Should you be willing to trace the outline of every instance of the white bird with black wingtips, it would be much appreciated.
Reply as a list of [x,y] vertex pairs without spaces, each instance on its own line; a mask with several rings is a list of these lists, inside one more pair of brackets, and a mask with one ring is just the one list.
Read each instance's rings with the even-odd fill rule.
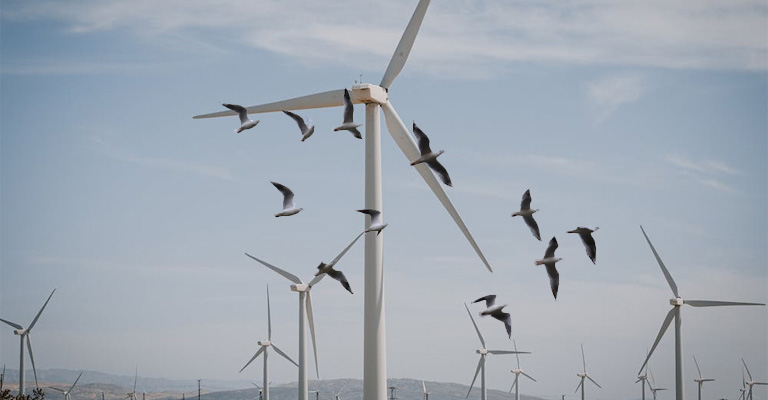
[[373,232],[377,232],[377,237],[381,232],[388,224],[381,222],[380,218],[381,214],[379,211],[371,209],[364,209],[356,211],[366,214],[370,216],[370,224],[368,228],[363,233]]
[[575,229],[567,232],[570,233],[578,233],[586,249],[587,254],[594,264],[596,263],[596,244],[594,239],[591,234],[599,229],[599,227],[595,227],[594,229],[587,227],[579,227]]
[[509,337],[511,338],[511,318],[510,314],[501,310],[508,305],[495,305],[496,295],[487,295],[476,300],[472,302],[475,303],[485,301],[486,303],[486,309],[479,314],[482,316],[487,316],[489,315],[498,320],[504,323],[507,332]]
[[275,217],[288,216],[294,215],[298,213],[304,209],[302,208],[297,208],[293,200],[294,198],[294,193],[288,188],[282,184],[271,181],[271,182],[283,195],[283,210],[275,215]]
[[342,125],[338,127],[334,128],[334,131],[346,130],[350,132],[354,137],[358,139],[362,139],[362,135],[357,128],[363,124],[355,124],[353,119],[354,107],[348,91],[345,87],[344,92],[344,120]]
[[512,217],[518,216],[522,216],[526,224],[527,224],[533,235],[536,239],[541,240],[539,228],[533,216],[534,213],[539,211],[539,209],[531,209],[530,204],[532,199],[530,194],[530,190],[526,190],[522,198],[520,209],[519,211],[512,213]]
[[302,137],[301,142],[307,140],[314,132],[315,128],[310,119],[306,121],[300,116],[296,114],[286,110],[282,110],[285,114],[291,117],[298,125],[300,129]]
[[437,161],[437,157],[444,153],[444,149],[437,152],[433,152],[430,147],[430,141],[427,135],[413,122],[413,132],[417,139],[419,149],[421,156],[409,164],[412,166],[422,163],[426,163],[439,177],[444,184],[448,186],[452,186],[451,180],[446,169]]
[[231,110],[237,112],[241,123],[241,126],[234,132],[239,133],[245,130],[250,129],[256,126],[260,121],[258,120],[250,120],[247,115],[247,111],[245,107],[239,105],[233,104],[222,103],[222,105]]
[[562,258],[556,258],[554,255],[555,251],[558,247],[558,243],[555,236],[550,241],[545,253],[544,258],[535,261],[535,265],[545,265],[548,276],[549,276],[551,289],[556,300],[559,286],[559,274],[555,266],[556,263],[562,260]]

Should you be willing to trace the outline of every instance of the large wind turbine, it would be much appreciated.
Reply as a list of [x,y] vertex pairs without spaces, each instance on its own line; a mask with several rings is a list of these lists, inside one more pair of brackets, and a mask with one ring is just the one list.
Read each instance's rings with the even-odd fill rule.
[[490,350],[486,348],[485,341],[466,303],[465,302],[465,307],[478,335],[482,347],[475,352],[480,355],[480,357],[476,371],[469,389],[466,396],[468,398],[479,372],[481,376],[481,400],[486,400],[487,398],[485,365],[486,357],[489,354],[499,355],[502,354],[530,354],[529,352],[525,352],[502,350]]
[[698,383],[698,400],[701,400],[701,395],[702,387],[705,381],[706,382],[715,381],[715,379],[709,378],[703,378],[697,361],[695,355],[693,357],[698,373],[699,377],[694,379],[694,381]]
[[584,356],[583,344],[581,344],[581,348],[583,365],[583,373],[577,373],[577,376],[580,377],[580,382],[576,389],[577,392],[581,387],[581,400],[585,400],[585,389],[584,378],[589,379],[593,383],[599,388],[602,388],[598,383],[589,376],[586,370],[585,355]]
[[[308,400],[308,385],[306,357],[306,346],[304,320],[307,319],[309,326],[314,353],[317,378],[319,378],[319,369],[318,365],[313,312],[310,292],[313,286],[317,284],[327,274],[321,274],[312,279],[308,284],[303,283],[298,277],[288,272],[268,263],[246,253],[247,256],[276,272],[293,283],[290,287],[291,291],[298,292],[299,296],[299,360],[298,364],[299,370],[298,384],[299,400]],[[352,242],[327,265],[332,266],[336,264],[356,242],[364,233],[359,233]]]
[[675,319],[675,370],[676,400],[684,400],[684,390],[681,329],[681,315],[680,310],[682,305],[686,304],[695,307],[730,306],[765,305],[761,303],[734,302],[703,300],[685,300],[679,295],[677,286],[645,232],[641,225],[641,230],[653,253],[675,297],[669,301],[673,307],[668,313],[652,346],[649,353],[640,369],[641,372],[650,358],[659,342],[668,328],[673,318]]
[[[513,388],[515,389],[515,400],[520,400],[519,393],[519,384],[518,382],[520,373],[535,382],[538,382],[534,378],[526,373],[520,368],[519,356],[520,355],[516,354],[517,368],[510,371],[515,374],[515,378],[511,388],[510,389],[510,393]],[[513,343],[515,351],[517,351],[516,343],[513,338]]]
[[51,387],[51,389],[61,392],[64,396],[64,400],[71,400],[71,393],[74,388],[82,375],[82,371],[75,381],[71,386],[70,388],[66,390],[54,387]]
[[37,387],[37,380],[36,371],[30,338],[29,335],[41,314],[47,305],[56,289],[54,289],[29,326],[25,329],[20,325],[10,321],[0,318],[1,321],[15,328],[14,334],[20,336],[20,351],[19,384],[19,389],[18,393],[21,395],[25,394],[25,362],[24,351],[26,338],[26,343],[32,365],[35,378],[35,383]]
[[742,357],[742,362],[749,378],[749,381],[744,382],[749,386],[747,400],[752,400],[752,394],[753,386],[756,385],[768,385],[768,382],[758,382],[754,381],[748,368],[743,358]]
[[[420,0],[401,38],[379,85],[364,83],[353,86],[350,94],[353,104],[366,103],[365,140],[365,208],[380,211],[383,218],[381,171],[381,144],[379,107],[383,111],[389,133],[409,161],[419,158],[420,152],[408,130],[389,101],[387,94],[391,85],[404,66],[415,40],[430,1]],[[368,234],[365,240],[365,247],[363,396],[363,400],[386,400],[386,350],[382,251],[383,235]],[[248,113],[262,113],[304,109],[334,107],[343,106],[344,89],[329,91],[272,103],[247,107]],[[428,166],[423,164],[415,165],[416,169],[453,219],[489,271],[493,271],[488,262],[439,182]],[[195,118],[208,118],[236,115],[232,110],[196,116]],[[298,400],[306,400],[305,396]]]
[[268,350],[270,346],[279,354],[298,367],[299,365],[281,350],[272,342],[271,335],[272,331],[271,326],[271,315],[269,295],[268,285],[267,287],[267,297],[268,319],[268,339],[265,341],[258,341],[260,348],[254,355],[245,365],[240,371],[241,372],[260,355],[263,354],[263,389],[259,387],[260,396],[261,400],[269,400],[268,359]]

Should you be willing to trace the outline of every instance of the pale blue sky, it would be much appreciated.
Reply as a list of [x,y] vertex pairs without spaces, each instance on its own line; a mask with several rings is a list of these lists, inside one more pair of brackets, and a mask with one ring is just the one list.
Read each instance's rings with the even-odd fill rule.
[[[640,397],[635,377],[669,307],[671,293],[638,227],[642,223],[686,298],[768,302],[768,44],[768,8],[761,1],[587,1],[433,1],[407,65],[390,89],[389,98],[408,127],[414,119],[430,137],[455,185],[446,190],[496,271],[490,275],[437,201],[382,127],[385,220],[391,225],[384,231],[389,376],[469,383],[475,370],[477,339],[462,303],[493,292],[508,306],[519,348],[534,352],[520,361],[540,383],[524,382],[523,393],[552,398],[573,392],[581,365],[579,343],[584,343],[590,373],[604,388],[588,393],[607,400]],[[238,135],[236,118],[193,120],[192,115],[222,110],[221,102],[251,105],[354,85],[355,80],[378,83],[416,2],[286,1],[225,2],[215,6],[204,1],[5,1],[1,4],[0,111],[1,244],[0,317],[27,325],[52,289],[59,288],[33,333],[37,366],[94,370],[129,375],[136,365],[145,377],[236,379],[261,377],[261,365],[237,374],[266,334],[265,285],[271,286],[275,343],[296,357],[297,299],[284,279],[243,256],[246,251],[309,280],[319,262],[331,260],[362,228],[364,142],[331,130],[341,122],[341,109],[301,111],[318,126],[315,135],[302,144],[295,124],[283,114],[253,115],[261,124]],[[715,383],[705,388],[710,396],[734,398],[740,386],[740,357],[746,358],[755,379],[768,379],[768,309],[695,309],[683,309],[687,392],[694,393],[692,353]],[[362,377],[362,246],[357,246],[338,266],[349,277],[354,296],[329,279],[313,290],[322,378]],[[544,269],[533,264],[554,234],[559,240],[560,299],[553,301]],[[650,362],[659,385],[673,387],[673,337],[669,331]],[[543,241],[537,242],[519,218],[510,218],[526,188],[531,190]],[[511,384],[513,359],[489,359],[488,385],[506,391]],[[597,226],[598,265],[591,265],[577,236],[564,233],[580,225]],[[290,218],[273,218],[282,202],[270,179],[291,187],[303,212]],[[18,338],[6,327],[0,329],[0,362],[18,365]],[[477,320],[491,347],[511,348],[500,322]],[[272,356],[271,378],[276,382],[296,381],[295,368]],[[356,106],[356,120],[364,121],[364,107]]]

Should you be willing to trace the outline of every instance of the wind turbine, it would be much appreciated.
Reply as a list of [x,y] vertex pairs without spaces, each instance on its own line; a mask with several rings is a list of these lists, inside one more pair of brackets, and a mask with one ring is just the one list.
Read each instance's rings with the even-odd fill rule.
[[[303,283],[298,277],[286,271],[268,263],[246,253],[247,256],[276,272],[293,283],[290,287],[291,291],[299,292],[299,360],[298,364],[299,370],[298,384],[299,400],[308,400],[308,386],[306,358],[306,346],[304,320],[308,321],[314,353],[315,361],[316,373],[319,379],[319,370],[317,360],[317,354],[313,314],[310,291],[326,274],[321,274],[315,277],[307,284]],[[335,265],[357,241],[364,234],[360,232],[352,242],[327,265]]]
[[135,377],[134,381],[133,390],[127,394],[126,398],[124,399],[131,400],[137,400],[136,395],[136,387],[138,374],[137,371],[137,366],[135,372]]
[[[353,86],[350,94],[353,104],[366,103],[365,140],[365,209],[375,209],[383,213],[381,173],[381,140],[379,107],[383,111],[388,131],[409,162],[420,158],[420,152],[413,138],[388,99],[388,90],[406,62],[429,4],[430,0],[420,0],[398,44],[379,85],[364,83]],[[382,251],[383,235],[366,235],[365,246],[363,395],[364,400],[386,400],[386,340]],[[343,106],[344,88],[266,104],[247,107],[247,113],[262,113],[306,109]],[[428,166],[422,163],[414,166],[465,236],[487,269],[492,272],[491,267],[441,185]],[[232,110],[195,116],[200,119],[236,115]],[[299,400],[307,400],[306,394],[300,394]]]
[[[519,387],[518,380],[520,373],[535,382],[538,382],[534,378],[523,371],[520,367],[519,358],[519,354],[516,354],[517,368],[510,371],[515,374],[515,378],[511,388],[510,389],[510,393],[514,387],[515,391],[515,400],[520,400],[519,393]],[[517,351],[516,343],[513,338],[513,343],[515,351]]]
[[685,304],[695,307],[730,306],[765,305],[761,303],[734,302],[703,300],[685,300],[679,295],[677,286],[645,232],[641,225],[641,230],[653,253],[675,297],[669,301],[673,307],[668,313],[654,342],[640,370],[641,371],[650,358],[659,342],[669,326],[673,318],[675,319],[675,370],[676,400],[684,400],[684,391],[681,330],[681,306]]
[[465,307],[478,335],[482,347],[475,352],[480,355],[480,357],[476,371],[469,389],[466,396],[468,398],[470,393],[477,378],[479,372],[481,376],[481,400],[486,400],[487,398],[486,382],[485,361],[488,354],[500,355],[501,354],[530,354],[529,352],[525,352],[502,350],[490,350],[486,348],[485,341],[466,303],[464,303]]
[[768,382],[758,382],[754,381],[748,368],[743,358],[742,357],[742,362],[749,378],[749,381],[744,382],[749,386],[747,400],[752,400],[752,394],[753,386],[756,385],[768,385]]
[[650,377],[652,382],[654,382],[652,386],[651,383],[648,384],[651,391],[652,391],[653,399],[656,400],[658,391],[662,391],[667,390],[666,388],[662,388],[654,387],[655,385],[655,379],[652,374],[653,373],[649,372]]
[[426,386],[424,380],[422,380],[423,394],[423,400],[428,400],[429,398],[429,393],[426,388]]
[[702,387],[704,382],[715,381],[715,379],[709,378],[703,378],[697,361],[695,355],[693,357],[699,376],[699,377],[694,379],[694,381],[698,383],[698,400],[701,400],[701,393]]
[[[258,398],[259,400],[263,400],[263,389],[258,385],[254,382],[251,383],[258,389]],[[255,400],[255,398],[253,399]]]
[[648,380],[649,379],[648,372],[648,367],[646,363],[645,371],[642,375],[638,375],[638,378],[635,383],[641,382],[642,396],[642,400],[645,400],[645,389],[646,383],[650,389],[652,387],[651,386]]
[[267,288],[268,323],[268,340],[264,341],[258,341],[260,348],[254,355],[245,365],[240,371],[241,372],[260,355],[263,354],[263,361],[264,365],[263,370],[263,389],[259,388],[260,398],[263,393],[263,400],[269,400],[268,362],[268,350],[271,346],[279,354],[298,367],[299,365],[288,356],[271,341],[271,335],[272,331],[271,326],[271,315],[269,295],[268,285]]
[[742,388],[738,390],[740,391],[740,395],[738,400],[746,400],[746,395],[747,391],[746,386],[746,381],[744,373],[744,367],[742,367]]
[[64,396],[64,400],[71,400],[71,393],[74,388],[82,375],[82,371],[70,388],[66,390],[54,387],[51,387],[51,389],[61,392]]
[[47,305],[56,289],[54,289],[31,323],[28,328],[25,329],[20,325],[16,323],[0,318],[1,321],[15,328],[14,330],[14,334],[20,336],[20,351],[19,384],[19,394],[24,396],[25,390],[25,371],[24,364],[25,359],[24,355],[25,341],[26,338],[26,343],[32,365],[35,378],[35,384],[37,388],[37,378],[32,349],[32,347],[29,335],[31,331],[44,309]]
[[584,355],[583,344],[581,344],[581,348],[583,365],[583,373],[577,373],[577,375],[581,380],[575,391],[576,393],[581,387],[581,400],[585,400],[585,389],[584,378],[589,379],[593,383],[599,388],[602,388],[599,384],[590,377],[586,371],[585,357]]
[[334,399],[337,400],[341,400],[341,397],[340,396],[342,392],[344,389],[344,388],[343,386],[335,396]]

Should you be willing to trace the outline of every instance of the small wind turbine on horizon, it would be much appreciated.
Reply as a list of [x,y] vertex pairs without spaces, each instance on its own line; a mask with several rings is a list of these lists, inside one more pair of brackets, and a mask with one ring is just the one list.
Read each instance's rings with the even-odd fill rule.
[[645,400],[645,387],[647,384],[650,389],[652,387],[651,386],[648,380],[649,379],[648,374],[648,366],[647,363],[645,367],[645,371],[642,375],[638,374],[638,379],[634,382],[636,383],[641,382],[642,398],[642,400]]
[[743,364],[749,378],[749,381],[744,382],[749,386],[747,400],[753,400],[752,396],[753,388],[754,385],[768,385],[768,382],[756,382],[753,378],[743,358],[741,360]]
[[693,355],[693,357],[698,373],[699,377],[698,378],[694,378],[694,381],[698,383],[698,400],[702,399],[701,395],[703,383],[706,382],[715,381],[715,379],[711,378],[703,378],[697,361],[695,355]]
[[298,367],[299,365],[287,355],[272,342],[271,309],[270,310],[269,290],[267,285],[267,299],[268,321],[268,339],[265,341],[258,341],[259,349],[239,372],[241,372],[253,362],[258,356],[263,354],[263,388],[259,388],[260,399],[265,400],[269,400],[269,390],[268,357],[268,349],[271,347],[280,355]]
[[668,313],[663,322],[660,330],[640,370],[641,372],[674,318],[675,320],[675,378],[676,400],[684,400],[684,386],[683,373],[682,350],[681,323],[681,306],[685,304],[695,307],[734,306],[766,306],[762,303],[732,302],[723,301],[701,300],[685,300],[679,295],[677,286],[675,282],[645,232],[642,226],[640,226],[642,232],[654,255],[675,297],[669,301],[673,307]]
[[20,325],[16,323],[0,318],[0,320],[14,328],[14,334],[20,336],[20,346],[19,389],[18,393],[21,395],[25,395],[25,370],[24,363],[25,359],[24,355],[25,343],[26,338],[26,346],[29,352],[30,359],[32,364],[36,388],[38,385],[36,371],[32,349],[31,341],[29,336],[34,326],[56,290],[55,288],[51,293],[46,301],[34,318],[26,330]]
[[585,400],[585,386],[584,382],[585,378],[590,380],[593,383],[599,388],[602,388],[598,383],[589,376],[586,370],[585,356],[584,353],[583,344],[581,344],[581,349],[583,365],[583,373],[577,373],[577,376],[580,377],[580,382],[575,391],[576,393],[581,387],[581,400]]
[[136,396],[136,386],[137,384],[138,370],[136,366],[135,372],[135,376],[134,383],[132,391],[128,393],[125,399],[128,400],[138,400]]
[[61,392],[64,396],[64,400],[71,400],[71,393],[74,388],[82,375],[82,371],[76,379],[72,385],[67,389],[66,390],[54,387],[49,387],[52,389]]
[[[520,400],[519,393],[519,385],[518,380],[520,373],[535,382],[538,382],[534,378],[526,373],[520,368],[519,355],[516,353],[517,368],[510,371],[515,375],[514,381],[510,389],[510,393],[515,388],[515,400]],[[513,338],[513,343],[514,349],[517,353],[517,349],[515,340]]]
[[649,371],[648,373],[653,383],[652,385],[650,382],[648,384],[653,396],[653,400],[657,400],[657,392],[667,390],[666,388],[662,388],[658,387],[655,386],[655,379],[652,373],[652,372]]
[[475,352],[480,355],[480,358],[473,379],[466,396],[468,399],[479,372],[481,376],[481,400],[487,400],[486,374],[485,367],[486,356],[489,354],[499,355],[504,354],[531,354],[528,352],[524,352],[504,350],[490,350],[486,348],[485,341],[471,313],[467,304],[465,303],[465,307],[476,331],[482,347]]

